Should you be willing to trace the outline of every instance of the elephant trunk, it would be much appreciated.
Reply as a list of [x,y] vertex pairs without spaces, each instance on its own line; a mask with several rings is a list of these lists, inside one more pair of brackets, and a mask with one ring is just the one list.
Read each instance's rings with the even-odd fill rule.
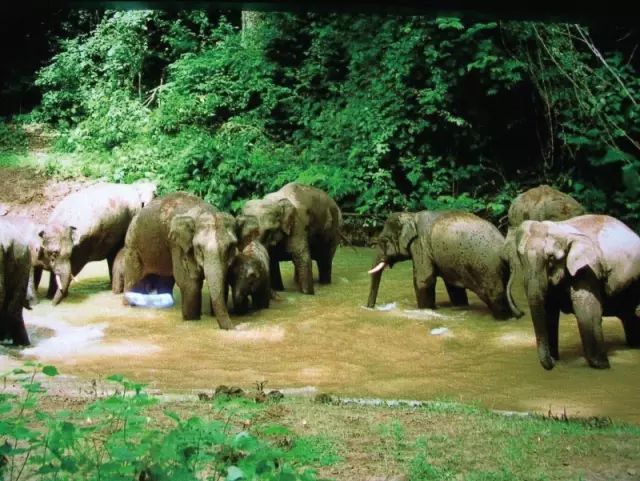
[[226,289],[226,276],[227,272],[222,263],[216,263],[216,265],[207,265],[204,269],[204,273],[208,283],[214,314],[221,329],[234,329],[234,326],[230,319],[227,308],[225,295]]
[[545,298],[547,287],[546,276],[543,275],[530,278],[525,277],[525,288],[530,308],[532,320],[536,337],[537,350],[539,359],[541,364],[547,371],[554,367],[555,362],[551,354],[549,338],[549,326],[547,322],[547,315]]
[[513,282],[515,275],[515,265],[514,263],[515,259],[510,259],[508,269],[509,267],[509,276],[506,288],[506,295],[508,303],[512,313],[516,318],[521,318],[525,313],[519,309],[513,298],[512,290],[513,286]]
[[513,228],[509,228],[505,241],[501,255],[501,257],[508,269],[508,279],[506,287],[506,296],[511,311],[514,317],[519,318],[524,315],[515,302],[512,292],[514,279],[516,274],[516,267],[519,262],[517,256],[516,249],[515,232]]
[[382,272],[386,266],[386,263],[383,255],[379,254],[374,261],[373,266],[369,273],[371,276],[371,282],[369,295],[367,303],[367,308],[373,308],[376,303],[379,287],[382,275]]

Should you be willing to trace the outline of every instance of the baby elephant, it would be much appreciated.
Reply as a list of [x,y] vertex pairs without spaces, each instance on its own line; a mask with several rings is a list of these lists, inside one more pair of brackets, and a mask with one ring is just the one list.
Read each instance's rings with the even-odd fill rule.
[[229,271],[228,281],[231,288],[234,309],[237,314],[243,314],[247,312],[249,307],[248,299],[250,295],[254,309],[269,308],[271,294],[269,264],[269,256],[265,247],[258,240],[252,240],[234,260]]

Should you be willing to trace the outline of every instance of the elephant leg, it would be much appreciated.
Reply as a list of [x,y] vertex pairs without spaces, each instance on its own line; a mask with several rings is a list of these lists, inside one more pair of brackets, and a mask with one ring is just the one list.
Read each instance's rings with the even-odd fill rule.
[[114,248],[107,254],[106,258],[108,265],[108,269],[109,273],[110,281],[113,282],[113,275],[114,263],[117,256],[119,252],[124,246],[123,244],[119,244]]
[[624,315],[620,316],[625,334],[627,345],[634,348],[640,348],[640,318],[632,312]]
[[570,292],[573,310],[577,318],[578,326],[583,346],[585,356],[590,366],[594,368],[609,368],[610,364],[604,346],[604,338],[602,328],[602,297],[593,286],[598,285],[594,275],[588,276],[583,274],[583,277],[575,280]]
[[[124,292],[130,292],[139,282],[144,276],[143,266],[139,255],[134,250],[126,248],[124,255],[124,284],[123,288]],[[128,301],[124,295],[122,301],[124,305],[128,305]]]
[[437,278],[432,266],[431,265],[425,266],[421,269],[417,269],[414,262],[414,274],[413,278],[414,282],[414,287],[418,308],[422,309],[426,308],[435,309],[435,291]]
[[31,267],[30,263],[18,266],[14,273],[14,277],[13,282],[15,283],[6,294],[5,302],[8,318],[8,331],[14,345],[25,346],[30,344],[28,334],[24,322],[22,313],[25,302]]
[[270,261],[270,279],[273,289],[279,291],[283,291],[284,289],[280,268],[279,260],[274,257],[276,256],[270,256],[269,263]]
[[308,250],[292,253],[292,260],[298,273],[300,290],[305,294],[314,294],[314,290],[312,272],[312,261]]
[[194,279],[183,279],[179,282],[177,282],[181,292],[182,302],[182,312],[183,320],[199,320],[201,316],[201,294],[203,282],[202,280]]
[[323,255],[318,258],[317,262],[319,277],[319,284],[330,284],[332,277],[332,256],[328,255]]
[[29,308],[33,306],[38,304],[37,290],[35,286],[35,268],[32,267],[30,270],[27,291],[27,301]]
[[560,309],[553,300],[549,299],[546,303],[546,308],[547,317],[546,315],[549,350],[549,353],[554,360],[559,360],[559,323]]
[[55,274],[54,275],[53,271],[49,271],[49,283],[46,297],[49,299],[53,299],[58,289],[58,287]]
[[39,266],[37,266],[33,268],[33,278],[34,288],[37,294],[37,290],[39,286],[41,280],[43,268]]
[[445,286],[451,301],[454,306],[467,306],[469,305],[467,293],[465,288],[455,286],[450,284],[445,281]]

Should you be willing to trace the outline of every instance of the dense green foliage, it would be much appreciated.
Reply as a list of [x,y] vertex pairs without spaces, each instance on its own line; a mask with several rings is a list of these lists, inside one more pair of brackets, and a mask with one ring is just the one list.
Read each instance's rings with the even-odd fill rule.
[[113,179],[128,181],[145,175],[160,179],[165,190],[188,189],[224,209],[235,211],[246,198],[261,196],[293,180],[315,185],[333,194],[345,211],[383,215],[392,210],[452,207],[469,209],[498,221],[517,192],[544,181],[575,195],[594,212],[609,212],[636,226],[640,167],[639,79],[637,59],[601,33],[606,49],[599,50],[586,27],[566,24],[475,22],[470,19],[322,14],[260,14],[245,22],[202,12],[106,11],[93,28],[68,33],[48,65],[39,72],[37,82],[44,96],[34,116],[64,131],[56,148],[84,153],[103,152]]

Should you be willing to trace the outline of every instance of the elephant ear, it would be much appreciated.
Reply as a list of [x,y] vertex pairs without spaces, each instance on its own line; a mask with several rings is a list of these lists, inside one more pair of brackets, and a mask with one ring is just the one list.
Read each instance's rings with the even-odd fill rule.
[[515,238],[516,250],[519,256],[523,256],[525,253],[527,248],[527,244],[532,234],[532,230],[536,224],[540,224],[537,221],[525,220],[516,229],[515,234]]
[[169,239],[173,244],[181,249],[185,252],[187,252],[193,248],[193,239],[195,232],[195,218],[189,215],[178,215],[173,218],[170,224]]
[[236,217],[236,235],[239,240],[245,244],[247,244],[259,237],[259,225],[258,221],[256,217],[251,215],[240,215]]
[[573,276],[583,268],[588,267],[593,271],[597,278],[601,279],[604,275],[604,268],[602,264],[602,259],[603,255],[601,249],[591,239],[586,236],[580,235],[576,235],[571,239],[566,263],[569,273]]
[[399,238],[399,244],[401,249],[408,251],[410,243],[417,237],[417,228],[415,222],[411,217],[405,216],[401,221],[402,226]]
[[281,226],[282,230],[287,236],[291,235],[294,226],[295,220],[295,212],[296,214],[295,206],[287,199],[282,199],[278,201],[278,205],[281,210]]

